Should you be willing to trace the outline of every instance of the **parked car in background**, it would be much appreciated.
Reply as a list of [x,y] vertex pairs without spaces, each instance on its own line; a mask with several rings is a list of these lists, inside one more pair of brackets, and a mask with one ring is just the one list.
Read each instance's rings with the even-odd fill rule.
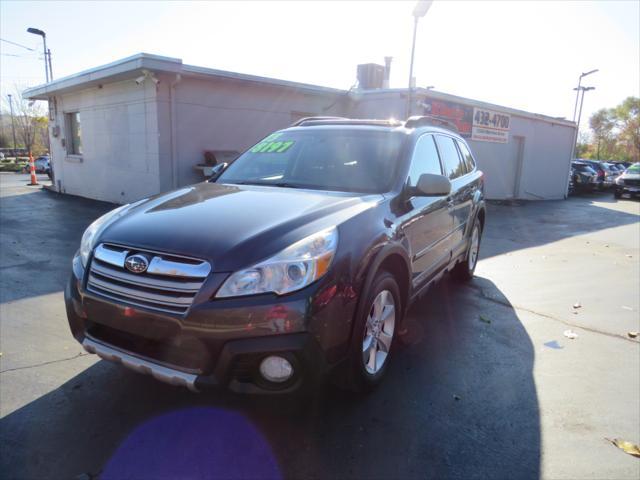
[[573,189],[575,192],[582,191],[594,191],[602,188],[603,180],[599,177],[597,173],[589,164],[579,161],[575,161],[571,164]]
[[35,169],[37,173],[46,173],[47,171],[50,167],[50,159],[48,155],[44,155],[39,157],[34,161]]
[[[34,160],[35,173],[47,173],[48,170],[50,170],[50,157],[47,155],[43,155],[38,157]],[[30,173],[30,164],[27,162],[22,169],[23,173]]]
[[588,165],[596,171],[600,183],[600,188],[605,189],[611,188],[614,183],[614,177],[611,171],[607,168],[600,162],[595,160],[585,159],[579,159],[579,161]]
[[229,165],[217,164],[212,180],[119,207],[95,221],[84,233],[64,296],[72,334],[90,352],[166,382],[198,390],[217,386],[241,392],[287,393],[305,384],[316,385],[319,377],[331,371],[339,384],[357,390],[369,390],[380,382],[393,355],[395,340],[409,305],[447,272],[462,282],[473,278],[485,217],[483,178],[466,142],[456,131],[437,127],[422,117],[411,117],[408,122],[310,118],[268,136]]
[[635,163],[625,170],[625,172],[616,179],[614,186],[614,194],[615,198],[625,198],[640,197],[640,163]]

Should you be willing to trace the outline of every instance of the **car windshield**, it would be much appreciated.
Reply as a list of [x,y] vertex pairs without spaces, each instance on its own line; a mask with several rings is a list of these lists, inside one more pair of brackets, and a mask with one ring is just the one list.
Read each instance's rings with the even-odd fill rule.
[[632,174],[640,174],[640,164],[634,164],[628,168],[626,172]]
[[241,155],[220,177],[216,182],[230,184],[250,184],[297,188],[366,193],[381,193],[389,190],[395,177],[404,136],[401,132],[355,128],[310,128],[306,130],[285,130],[272,134]]

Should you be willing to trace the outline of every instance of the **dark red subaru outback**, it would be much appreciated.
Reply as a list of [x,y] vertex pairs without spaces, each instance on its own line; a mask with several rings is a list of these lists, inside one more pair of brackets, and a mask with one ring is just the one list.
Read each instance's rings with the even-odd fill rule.
[[464,281],[473,277],[485,218],[483,178],[464,139],[435,118],[413,117],[405,122],[311,117],[267,137],[229,165],[219,165],[212,180],[119,207],[96,220],[84,233],[64,297],[72,334],[90,352],[161,380],[196,391],[217,386],[244,392],[290,392],[306,384],[314,384],[329,374],[353,389],[366,390],[380,382],[392,356],[397,335],[409,304],[447,271]]

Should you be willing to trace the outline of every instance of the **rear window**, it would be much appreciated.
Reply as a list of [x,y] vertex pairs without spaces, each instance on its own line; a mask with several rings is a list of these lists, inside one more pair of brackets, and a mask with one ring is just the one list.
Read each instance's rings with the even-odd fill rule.
[[467,172],[472,172],[475,167],[475,162],[473,157],[471,153],[464,142],[456,140],[458,146],[464,162],[465,163]]
[[451,179],[453,179],[463,175],[466,173],[466,167],[460,157],[453,138],[441,135],[436,135],[436,140],[444,170],[444,175]]

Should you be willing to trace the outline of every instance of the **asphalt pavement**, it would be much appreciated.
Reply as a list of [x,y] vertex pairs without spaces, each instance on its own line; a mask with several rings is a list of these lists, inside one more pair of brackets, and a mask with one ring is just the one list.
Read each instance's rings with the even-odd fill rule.
[[[476,278],[463,287],[446,278],[410,310],[406,330],[384,383],[374,392],[363,397],[327,387],[311,397],[240,396],[222,392],[198,394],[160,383],[87,354],[71,337],[66,322],[62,293],[83,229],[113,205],[53,193],[37,187],[26,187],[27,175],[0,174],[0,439],[0,470],[3,478],[257,478],[550,478],[639,479],[640,460],[624,453],[605,439],[619,438],[640,444],[640,342],[627,334],[640,329],[640,202],[614,199],[611,193],[593,194],[558,201],[490,205]],[[567,329],[578,335],[573,340],[564,335]]]

